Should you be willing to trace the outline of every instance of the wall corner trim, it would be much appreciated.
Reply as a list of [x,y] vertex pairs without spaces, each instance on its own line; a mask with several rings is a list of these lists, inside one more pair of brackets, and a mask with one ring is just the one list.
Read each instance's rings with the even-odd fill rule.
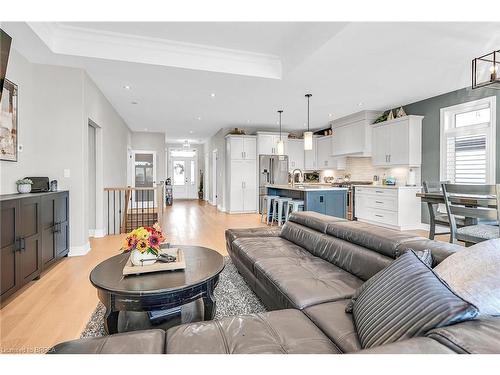
[[83,256],[87,254],[91,250],[90,243],[88,242],[83,245],[79,246],[71,247],[68,254],[69,257],[78,256]]

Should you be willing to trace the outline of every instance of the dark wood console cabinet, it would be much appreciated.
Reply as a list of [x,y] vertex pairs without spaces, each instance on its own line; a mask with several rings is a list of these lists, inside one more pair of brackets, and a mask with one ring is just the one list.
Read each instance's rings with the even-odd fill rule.
[[0,196],[0,209],[1,213],[0,222],[1,231],[0,240],[0,300],[2,301],[30,281],[40,277],[41,272],[57,260],[68,254],[69,248],[69,195],[68,191],[28,194],[13,194]]

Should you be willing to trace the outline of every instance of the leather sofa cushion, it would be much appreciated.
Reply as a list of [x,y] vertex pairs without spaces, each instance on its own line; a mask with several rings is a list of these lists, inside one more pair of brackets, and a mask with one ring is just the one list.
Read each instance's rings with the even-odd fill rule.
[[410,249],[417,251],[430,250],[433,260],[433,267],[434,267],[448,257],[456,252],[464,249],[462,246],[445,242],[431,240],[424,238],[417,239],[404,242],[398,245],[397,250],[399,253],[403,253]]
[[381,270],[388,266],[394,259],[360,246],[329,235],[321,235],[320,239],[311,253],[316,256],[329,262],[358,277],[363,280],[367,280]]
[[434,340],[426,337],[415,337],[407,340],[362,350],[355,354],[456,354],[456,352]]
[[346,219],[339,218],[331,216],[325,215],[312,211],[299,211],[291,214],[288,221],[296,223],[320,232],[322,233],[326,233],[326,229],[329,223],[332,223],[342,221],[346,221]]
[[500,318],[487,318],[483,319],[474,320],[432,330],[425,335],[437,341],[458,353],[485,354],[500,354]]
[[348,300],[337,301],[314,305],[306,308],[303,311],[316,326],[322,330],[325,335],[329,337],[331,341],[335,343],[343,353],[355,352],[361,350],[361,345],[359,341],[351,314],[345,313],[345,308]]
[[282,228],[280,235],[283,238],[313,253],[322,237],[321,233],[315,230],[299,224],[292,222],[288,221]]
[[165,332],[159,328],[152,330],[147,330],[123,333],[94,338],[87,338],[65,342],[57,345],[47,352],[50,354],[161,354],[165,353]]
[[255,274],[257,278],[266,288],[273,289],[278,289],[287,299],[289,303],[287,306],[301,309],[314,304],[333,301],[350,298],[363,281],[355,276],[328,262],[316,257],[310,257],[306,258],[271,258],[259,260],[255,265]]
[[258,237],[256,238],[268,237],[272,237],[279,236],[280,232],[281,232],[281,228],[277,227],[258,227],[254,228],[232,229],[228,229],[225,231],[226,245],[229,254],[231,250],[231,245],[233,241],[239,238]]
[[239,259],[249,270],[253,270],[255,262],[261,259],[274,258],[298,258],[311,257],[310,253],[305,250],[301,247],[287,240],[280,237],[267,237],[263,238],[239,238],[232,243],[233,253],[236,254]]
[[424,239],[421,237],[394,230],[356,221],[347,221],[343,222],[330,223],[327,228],[326,233],[333,236],[369,249],[394,259],[399,255],[398,246],[403,243],[412,240]]
[[325,354],[335,354],[340,353],[336,347],[304,314],[296,310],[281,310],[266,313],[228,317],[219,320],[194,323],[171,328],[167,332],[166,351],[170,354],[304,354],[312,353]]

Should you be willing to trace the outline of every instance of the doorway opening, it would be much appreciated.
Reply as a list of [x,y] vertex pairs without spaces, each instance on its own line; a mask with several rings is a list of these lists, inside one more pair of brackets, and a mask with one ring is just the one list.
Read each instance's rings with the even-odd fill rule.
[[89,119],[88,122],[88,151],[87,170],[88,182],[87,186],[88,218],[88,226],[89,236],[93,238],[96,234],[97,224],[97,212],[96,208],[97,192],[97,125]]
[[197,193],[198,171],[197,167],[198,165],[198,157],[196,149],[169,149],[170,171],[169,176],[170,174],[172,182],[173,199],[197,199],[198,197]]
[[212,205],[218,206],[217,205],[217,164],[218,152],[219,151],[215,150],[213,151],[212,160]]

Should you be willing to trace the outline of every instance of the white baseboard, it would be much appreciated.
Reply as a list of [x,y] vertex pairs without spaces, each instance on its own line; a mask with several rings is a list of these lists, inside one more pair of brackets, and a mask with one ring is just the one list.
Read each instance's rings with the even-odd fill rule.
[[91,249],[90,244],[88,241],[87,243],[81,246],[79,246],[71,247],[68,254],[69,257],[78,256],[83,256],[87,254]]
[[220,206],[222,205],[217,205],[217,209],[222,212],[226,212],[226,211],[225,207]]
[[105,232],[104,229],[89,229],[89,237],[97,238],[101,238],[105,236]]

